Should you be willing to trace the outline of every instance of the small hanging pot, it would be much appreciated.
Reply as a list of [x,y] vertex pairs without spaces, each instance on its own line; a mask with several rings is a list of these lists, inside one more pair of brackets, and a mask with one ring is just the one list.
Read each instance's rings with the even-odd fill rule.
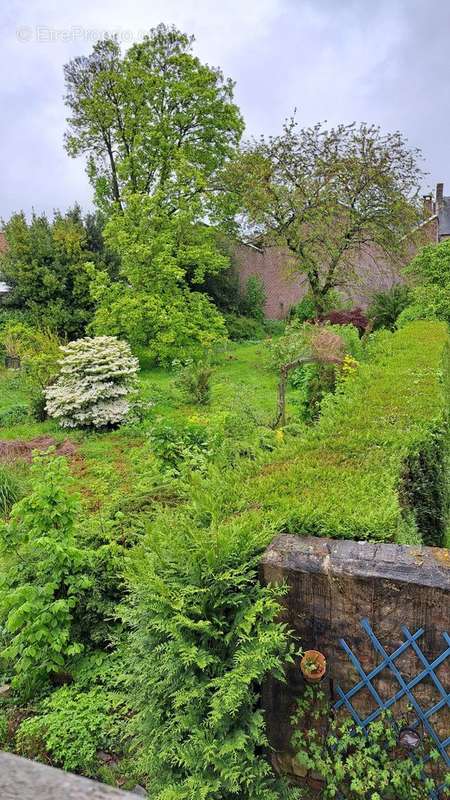
[[317,684],[325,677],[327,665],[325,656],[320,651],[314,650],[309,650],[304,653],[300,663],[300,667],[304,678],[308,683]]

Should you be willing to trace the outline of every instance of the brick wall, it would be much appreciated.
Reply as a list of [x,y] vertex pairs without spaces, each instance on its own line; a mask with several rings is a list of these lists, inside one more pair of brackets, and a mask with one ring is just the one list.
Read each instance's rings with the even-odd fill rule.
[[[305,278],[295,273],[295,264],[289,252],[279,247],[268,247],[263,250],[244,244],[238,244],[233,251],[235,266],[243,289],[249,276],[260,276],[265,288],[267,297],[265,312],[268,319],[282,319],[286,317],[291,306],[299,302],[307,290],[307,282]],[[402,265],[386,258],[380,250],[374,246],[361,250],[358,256],[355,274],[350,281],[351,286],[342,290],[342,294],[350,299],[353,305],[366,308],[375,292],[387,290],[395,284],[403,282],[400,271]],[[432,219],[422,229],[421,244],[437,241],[438,225],[437,219]],[[412,258],[418,246],[411,244],[408,260]]]
[[246,245],[241,244],[236,246],[233,252],[237,272],[239,276],[240,283],[242,290],[250,276],[259,276],[264,284],[267,298],[265,310],[266,316],[270,319],[285,319],[291,306],[299,302],[306,292],[306,283],[305,279],[293,273],[291,256],[287,252],[277,247],[270,247],[262,250]]
[[[366,674],[380,662],[360,624],[362,618],[366,618],[388,653],[392,653],[403,641],[401,626],[406,625],[412,633],[423,627],[426,634],[418,641],[430,662],[446,649],[442,633],[450,630],[450,551],[436,548],[381,544],[279,535],[263,556],[261,571],[263,583],[286,582],[290,591],[283,601],[283,618],[295,632],[303,649],[318,649],[326,655],[328,668],[326,679],[321,686],[333,699],[337,699],[336,683],[346,692],[357,682],[356,673],[338,641],[342,636],[362,663]],[[263,699],[274,766],[298,777],[303,774],[293,756],[290,746],[290,719],[305,685],[297,662],[288,668],[286,684],[270,679],[264,687]],[[424,667],[409,649],[396,662],[404,677],[412,680]],[[430,679],[419,684],[414,690],[415,699],[426,708],[433,706],[439,698]],[[387,668],[377,679],[375,687],[386,700],[399,689],[399,682]],[[433,724],[442,738],[450,734],[450,708],[447,704],[442,711],[433,716]],[[367,716],[376,706],[368,690],[364,690],[353,703],[361,717]],[[436,670],[446,692],[450,692],[450,658]],[[398,703],[404,713],[406,705]]]

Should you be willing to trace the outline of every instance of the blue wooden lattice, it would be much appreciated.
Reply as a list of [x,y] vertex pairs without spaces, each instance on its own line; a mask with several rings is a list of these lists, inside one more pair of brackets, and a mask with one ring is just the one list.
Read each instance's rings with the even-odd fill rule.
[[[402,626],[402,631],[405,641],[389,656],[373,631],[368,620],[363,618],[361,625],[371,642],[375,651],[382,657],[380,663],[366,674],[358,659],[344,640],[340,638],[340,643],[361,679],[346,693],[338,684],[336,690],[339,698],[334,706],[335,711],[345,707],[358,726],[364,730],[384,712],[390,709],[402,698],[406,698],[415,713],[415,718],[410,727],[415,728],[423,726],[447,767],[450,771],[450,757],[448,751],[450,747],[450,736],[442,740],[434,728],[430,718],[444,708],[450,706],[450,695],[443,686],[436,673],[437,668],[450,657],[450,637],[447,632],[442,634],[446,646],[442,653],[430,663],[417,642],[424,633],[423,627],[413,635],[406,626]],[[426,679],[431,679],[441,698],[434,705],[427,709],[423,709],[414,696],[413,689]],[[417,675],[407,682],[402,675],[396,664],[397,659],[410,648],[413,650],[423,667]],[[372,681],[379,676],[388,668],[398,681],[399,690],[386,700],[382,700]],[[363,689],[368,689],[377,707],[365,718],[360,717],[351,700]],[[437,799],[442,786],[431,797]],[[429,755],[425,760],[429,760]]]

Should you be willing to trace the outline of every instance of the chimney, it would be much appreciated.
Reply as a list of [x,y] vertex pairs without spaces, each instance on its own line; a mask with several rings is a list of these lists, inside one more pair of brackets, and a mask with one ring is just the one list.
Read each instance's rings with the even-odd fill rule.
[[443,204],[443,196],[444,184],[442,183],[437,183],[436,188],[436,210],[437,212],[442,208]]
[[423,216],[425,220],[432,216],[434,211],[433,204],[433,199],[431,193],[423,196],[422,201],[423,199]]

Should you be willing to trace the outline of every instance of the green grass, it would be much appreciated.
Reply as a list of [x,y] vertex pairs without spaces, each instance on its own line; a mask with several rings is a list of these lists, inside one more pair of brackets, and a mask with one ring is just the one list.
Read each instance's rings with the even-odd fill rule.
[[273,522],[274,531],[291,533],[377,541],[420,542],[421,535],[427,544],[443,543],[445,526],[448,516],[448,465],[449,337],[447,326],[437,322],[416,322],[397,332],[379,352],[374,362],[362,364],[341,395],[333,398],[317,426],[306,431],[278,462],[267,465],[248,488],[249,504],[253,507],[257,504]]
[[[144,362],[140,375],[139,398],[152,404],[146,422],[139,431],[126,426],[114,431],[99,433],[84,431],[61,430],[52,419],[39,424],[30,420],[6,427],[0,427],[0,440],[22,439],[27,440],[43,435],[51,436],[58,442],[68,439],[77,446],[77,455],[71,466],[79,489],[85,497],[89,508],[94,510],[115,491],[126,490],[132,484],[136,461],[147,440],[146,432],[157,418],[169,421],[198,415],[213,425],[225,411],[235,409],[241,411],[246,409],[260,421],[267,424],[275,415],[277,382],[277,374],[270,366],[268,350],[264,342],[256,343],[233,343],[218,357],[212,378],[212,398],[210,404],[204,407],[187,403],[174,383],[174,373],[169,370],[150,366]],[[28,402],[28,393],[20,372],[2,369],[0,373],[0,411]],[[14,468],[26,473],[28,467],[22,463]],[[146,452],[141,458],[149,458]]]
[[1,388],[0,395],[0,412],[6,411],[16,404],[26,403],[28,399],[28,395],[24,386],[20,371],[0,368],[0,384]]
[[[300,428],[300,435],[268,457],[268,462],[261,472],[253,475],[241,492],[242,507],[260,508],[272,522],[274,531],[382,541],[419,541],[410,512],[412,499],[402,495],[403,473],[407,457],[422,450],[431,435],[446,419],[449,399],[441,376],[448,374],[448,333],[444,324],[431,322],[414,324],[396,334],[375,363],[362,364],[343,395],[333,401],[317,426]],[[131,492],[152,454],[148,442],[148,432],[156,420],[176,421],[182,418],[201,417],[202,423],[215,427],[227,411],[248,412],[257,423],[266,424],[274,418],[278,375],[270,366],[268,349],[264,343],[231,344],[219,357],[214,369],[211,402],[205,407],[189,404],[175,386],[173,372],[145,364],[140,374],[140,398],[150,404],[145,423],[138,428],[126,426],[111,432],[63,431],[52,421],[41,423],[28,422],[0,429],[0,439],[29,439],[43,434],[51,436],[58,442],[68,439],[77,445],[77,453],[72,462],[72,471],[89,510],[95,511],[115,494]],[[26,400],[26,391],[17,373],[3,371],[0,376],[3,409]],[[296,419],[295,392],[290,392],[290,419]],[[450,535],[447,531],[443,539],[450,546]],[[15,467],[26,473],[28,466]]]

